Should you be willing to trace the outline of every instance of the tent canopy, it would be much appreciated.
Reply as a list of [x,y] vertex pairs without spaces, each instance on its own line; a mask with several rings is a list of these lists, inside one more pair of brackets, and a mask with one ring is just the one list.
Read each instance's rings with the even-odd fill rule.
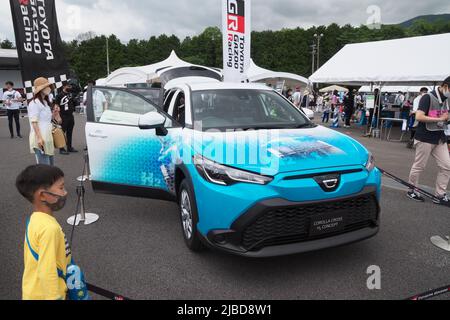
[[328,87],[327,87],[320,90],[321,93],[325,93],[337,91],[340,92],[349,92],[349,89],[340,86],[334,85],[333,85]]
[[[194,65],[180,59],[173,50],[170,56],[164,61],[150,65],[138,67],[127,67],[116,70],[105,80],[105,86],[122,87],[133,84],[137,84],[150,83],[159,80],[159,75],[163,69],[191,67],[200,67],[208,69],[215,73],[221,73],[221,70]],[[287,86],[293,87],[300,85],[309,86],[310,82],[308,79],[292,73],[278,72],[265,69],[258,66],[252,60],[249,68],[247,72],[247,79],[251,82],[262,82],[271,83],[275,85],[277,81],[285,81]]]
[[18,55],[18,53],[16,49],[0,49],[0,68],[4,70],[7,69],[19,69],[20,65]]
[[137,84],[148,83],[155,79],[159,78],[158,71],[165,68],[176,67],[180,67],[193,66],[193,65],[180,59],[176,54],[175,51],[172,51],[169,57],[165,60],[161,62],[150,65],[138,67],[127,67],[119,69],[113,72],[110,76],[106,78],[105,85],[108,86],[117,86],[122,87],[131,84]]
[[[384,93],[396,93],[400,92],[407,93],[419,93],[422,88],[425,87],[429,89],[431,92],[434,88],[429,86],[424,85],[426,86],[383,86],[380,90]],[[364,93],[370,93],[374,91],[376,89],[381,87],[377,86],[373,86],[371,90],[371,86],[364,86],[360,88],[359,92]]]
[[310,81],[306,78],[295,74],[283,72],[277,72],[262,68],[256,65],[252,59],[249,68],[247,71],[247,79],[251,82],[260,82],[269,80],[282,81],[286,81],[286,85],[293,87],[297,85],[309,85]]
[[373,42],[354,44],[348,44],[309,78],[313,83],[336,83],[344,85],[365,85],[369,84],[398,85],[431,85],[438,84],[450,75],[450,63],[448,63],[448,55],[450,51],[450,32],[446,34]]

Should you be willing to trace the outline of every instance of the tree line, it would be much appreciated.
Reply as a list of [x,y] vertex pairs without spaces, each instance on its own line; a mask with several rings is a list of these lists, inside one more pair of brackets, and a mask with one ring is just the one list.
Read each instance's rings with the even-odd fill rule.
[[[406,28],[399,25],[383,25],[378,28],[371,28],[365,25],[357,27],[349,25],[340,26],[334,23],[327,26],[312,27],[308,29],[284,29],[277,31],[270,31],[252,32],[252,57],[257,65],[271,70],[289,72],[308,77],[312,74],[312,46],[315,42],[314,34],[323,34],[321,41],[320,60],[323,64],[347,44],[363,42],[395,39],[416,36],[430,35],[450,32],[450,21],[443,20],[432,22],[424,20],[417,20],[411,26]],[[179,56],[190,63],[222,68],[222,37],[221,30],[217,27],[208,27],[201,34],[181,40],[175,35],[167,35],[153,36],[146,40],[132,39],[128,43],[124,43],[113,34],[108,37],[110,60],[110,71],[120,68],[147,65],[162,61],[168,57],[172,50],[176,51]],[[89,32],[80,35],[72,41],[64,43],[65,52],[72,70],[82,84],[86,84],[88,80],[102,78],[107,76],[106,44],[107,40],[106,36]],[[0,48],[12,48],[13,44],[8,39],[0,42]]]

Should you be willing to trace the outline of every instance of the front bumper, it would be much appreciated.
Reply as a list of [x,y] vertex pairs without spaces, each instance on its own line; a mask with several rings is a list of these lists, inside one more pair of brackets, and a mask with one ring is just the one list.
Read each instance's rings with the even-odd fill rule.
[[[380,210],[376,187],[366,187],[361,193],[346,197],[310,202],[293,202],[282,199],[272,199],[259,202],[234,222],[229,230],[211,230],[205,239],[210,246],[233,254],[258,258],[286,255],[301,253],[339,246],[361,241],[375,236],[379,232]],[[345,225],[338,231],[316,235],[311,234],[311,225],[314,217],[336,213],[345,217]]]

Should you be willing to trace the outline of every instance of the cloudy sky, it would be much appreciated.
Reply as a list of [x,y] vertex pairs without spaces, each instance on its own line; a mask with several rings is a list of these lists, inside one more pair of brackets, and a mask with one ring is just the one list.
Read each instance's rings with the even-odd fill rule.
[[[220,0],[90,0],[56,0],[60,29],[63,39],[68,40],[75,38],[78,34],[89,31],[93,31],[97,34],[115,34],[124,41],[134,38],[146,38],[164,33],[183,37],[200,33],[206,26],[217,26],[221,24]],[[450,13],[450,0],[440,0],[415,1],[407,0],[257,0],[253,0],[252,21],[254,30],[276,30],[288,27],[307,27],[335,22],[342,25],[349,23],[355,25],[365,24],[369,21],[378,21],[381,17],[381,22],[385,24],[402,22],[419,15],[428,14]],[[13,28],[8,0],[0,0],[0,39],[13,39]]]

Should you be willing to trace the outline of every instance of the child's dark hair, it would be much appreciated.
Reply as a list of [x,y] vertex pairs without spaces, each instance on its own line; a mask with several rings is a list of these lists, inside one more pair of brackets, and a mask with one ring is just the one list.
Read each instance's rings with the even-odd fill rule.
[[443,83],[443,87],[445,85],[448,85],[450,88],[450,76],[446,78]]
[[17,177],[16,182],[16,187],[21,195],[25,198],[32,203],[34,200],[34,193],[41,188],[48,189],[60,179],[64,178],[64,174],[61,169],[53,166],[43,165],[35,165],[27,168]]

